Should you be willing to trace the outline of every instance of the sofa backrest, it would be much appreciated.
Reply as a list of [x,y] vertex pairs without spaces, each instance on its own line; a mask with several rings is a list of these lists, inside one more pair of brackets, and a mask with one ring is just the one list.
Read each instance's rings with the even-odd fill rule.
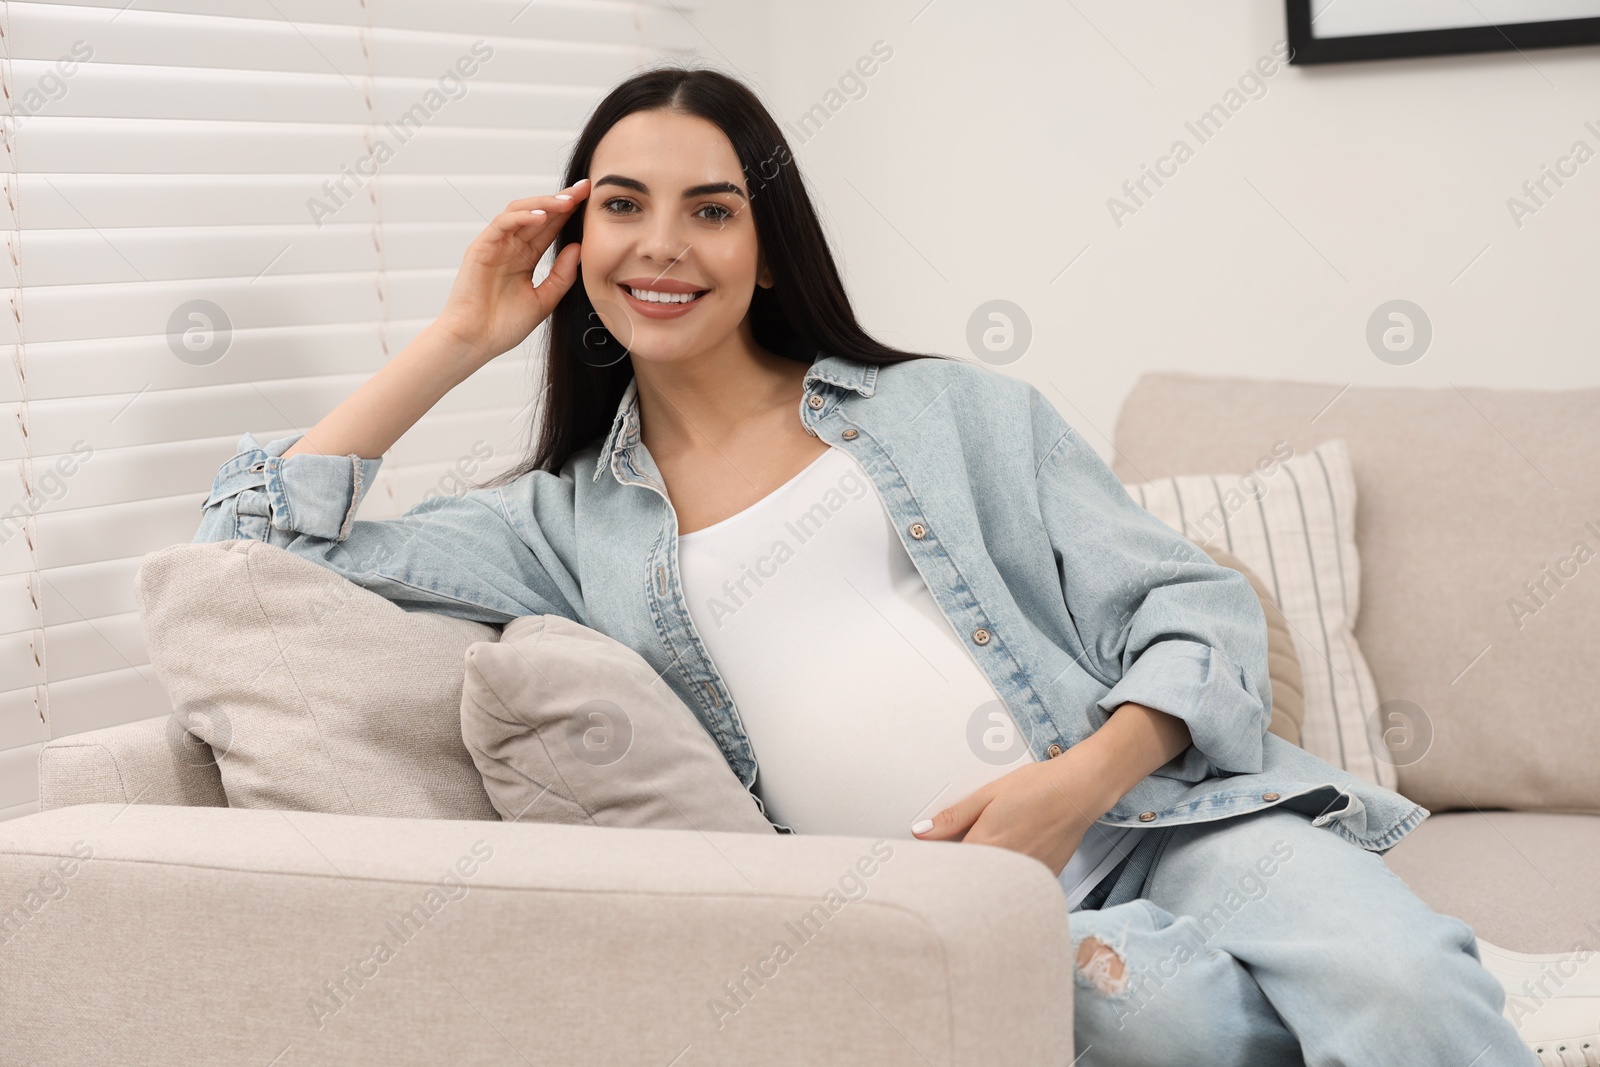
[[1376,681],[1382,729],[1432,734],[1398,769],[1400,791],[1433,811],[1475,807],[1600,812],[1600,777],[1586,771],[1600,756],[1600,656],[1593,655],[1600,632],[1600,389],[1559,391],[1361,386],[1163,373],[1143,375],[1125,401],[1115,428],[1113,471],[1130,484],[1184,474],[1245,473],[1284,440],[1300,455],[1326,440],[1346,440],[1357,483],[1356,536],[1362,574],[1356,635]]

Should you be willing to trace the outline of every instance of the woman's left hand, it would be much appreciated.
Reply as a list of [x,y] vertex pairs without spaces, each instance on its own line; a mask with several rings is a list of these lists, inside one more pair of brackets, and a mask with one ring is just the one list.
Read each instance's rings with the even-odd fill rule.
[[915,836],[922,840],[958,840],[1007,848],[1039,859],[1058,877],[1090,828],[1116,801],[1103,802],[1096,767],[1085,765],[1093,754],[1083,747],[1074,747],[1049,760],[1022,765],[933,816],[932,825],[921,832],[922,822],[912,828]]

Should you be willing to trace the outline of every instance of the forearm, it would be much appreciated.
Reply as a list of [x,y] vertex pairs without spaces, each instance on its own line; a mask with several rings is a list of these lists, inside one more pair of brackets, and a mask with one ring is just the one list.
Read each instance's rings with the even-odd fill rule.
[[467,378],[479,364],[462,344],[448,333],[431,323],[406,347],[284,453],[284,458],[303,453],[343,456],[353,454],[365,459],[380,459],[396,441],[453,388]]
[[1118,705],[1104,725],[1075,747],[1089,751],[1087,765],[1099,768],[1095,805],[1097,810],[1087,813],[1097,819],[1108,811],[1129,791],[1151,773],[1179,756],[1192,743],[1188,725],[1180,718],[1134,702]]

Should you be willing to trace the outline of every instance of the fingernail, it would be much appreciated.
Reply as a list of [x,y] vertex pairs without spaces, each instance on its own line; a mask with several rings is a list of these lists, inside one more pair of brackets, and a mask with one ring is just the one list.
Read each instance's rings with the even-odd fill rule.
[[586,177],[573,183],[573,187],[587,183],[590,180]]
[[556,194],[554,198],[560,200],[570,200],[573,198],[568,194],[561,193],[563,194]]
[[532,215],[543,215],[547,213],[542,209],[531,209],[529,213]]
[[912,834],[922,834],[927,832],[933,828],[934,824],[932,820],[924,819],[912,825],[911,830]]

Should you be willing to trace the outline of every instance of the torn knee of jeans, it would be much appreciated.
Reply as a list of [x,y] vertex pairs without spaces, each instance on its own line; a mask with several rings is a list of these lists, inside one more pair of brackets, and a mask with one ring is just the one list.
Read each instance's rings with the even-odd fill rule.
[[1086,937],[1081,942],[1077,951],[1076,964],[1080,975],[1096,989],[1105,994],[1120,994],[1126,991],[1128,985],[1124,959],[1113,949],[1094,937]]

